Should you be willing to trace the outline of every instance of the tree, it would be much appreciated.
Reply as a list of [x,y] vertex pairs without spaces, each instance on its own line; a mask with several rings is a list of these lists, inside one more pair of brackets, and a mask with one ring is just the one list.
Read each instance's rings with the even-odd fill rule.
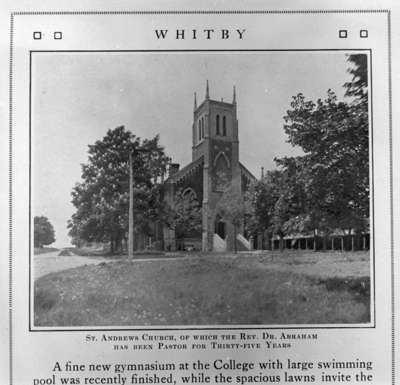
[[242,194],[240,190],[237,186],[238,184],[233,181],[226,188],[216,206],[216,211],[221,217],[225,221],[233,226],[233,242],[232,242],[235,254],[237,251],[237,245],[236,241],[238,230],[243,224],[246,212],[245,202]]
[[195,194],[192,190],[184,191],[180,189],[175,193],[174,206],[169,208],[169,217],[167,221],[168,225],[175,230],[177,238],[180,238],[195,233],[201,232],[202,226],[202,212],[201,207],[197,199]]
[[348,71],[352,76],[352,80],[344,84],[344,86],[346,89],[346,96],[354,97],[356,104],[363,103],[361,104],[368,103],[368,68],[367,55],[363,54],[353,54],[348,56],[348,61],[350,64]]
[[334,93],[329,89],[325,100],[319,99],[315,102],[307,99],[300,93],[293,97],[290,107],[284,119],[284,130],[288,137],[289,143],[302,149],[305,154],[295,157],[287,157],[275,159],[278,169],[267,174],[263,181],[256,182],[249,192],[253,195],[250,201],[252,224],[256,229],[264,228],[280,237],[282,246],[282,237],[286,234],[318,232],[323,235],[325,248],[327,235],[332,231],[340,228],[347,233],[351,229],[357,231],[365,230],[368,225],[369,209],[369,160],[367,55],[349,55],[348,60],[350,66],[348,71],[352,76],[352,80],[344,85],[346,92],[344,101],[339,101]]
[[276,222],[277,218],[276,213],[276,205],[281,193],[281,182],[282,176],[280,171],[276,170],[272,171],[267,171],[266,176],[260,180],[256,180],[250,184],[249,188],[245,195],[246,213],[246,221],[248,229],[251,233],[267,232],[269,237],[271,237],[278,226]]
[[368,107],[367,78],[367,62],[366,55],[350,55],[348,60],[351,65],[349,71],[353,76],[352,81],[345,84],[347,100],[339,101],[334,93],[329,89],[325,100],[309,101],[300,93],[292,99],[291,108],[285,117],[284,131],[288,136],[288,142],[295,146],[301,147],[304,152],[302,157],[275,159],[285,175],[295,165],[295,178],[288,178],[285,189],[286,193],[281,196],[277,203],[283,206],[278,216],[286,216],[285,204],[301,197],[299,206],[284,225],[287,231],[309,231],[316,228],[325,237],[331,230],[339,228],[359,231],[365,228],[369,214],[369,166]]
[[282,252],[283,248],[283,242],[284,236],[305,231],[306,216],[304,214],[306,211],[306,200],[307,200],[304,182],[304,166],[302,157],[293,157],[289,158],[275,159],[275,161],[280,168],[273,173],[269,173],[272,177],[271,183],[274,187],[274,194],[276,198],[275,204],[273,208],[272,215],[271,225],[273,233],[279,236],[279,247]]
[[[94,145],[89,145],[88,153],[89,155],[87,164],[82,165],[82,182],[76,184],[72,192],[72,203],[77,209],[68,224],[70,236],[77,242],[81,240],[88,241],[109,242],[112,253],[122,250],[122,241],[126,242],[128,226],[129,190],[129,152],[133,153],[133,161],[134,176],[133,180],[134,194],[135,231],[143,233],[151,233],[150,223],[157,218],[162,210],[162,197],[160,181],[166,172],[168,159],[159,143],[159,137],[141,140],[121,126],[107,132],[103,139],[96,141]],[[144,154],[133,151],[139,147],[144,148],[148,151]]]
[[34,216],[34,247],[41,248],[44,246],[52,244],[55,240],[55,232],[53,227],[47,217],[43,216]]

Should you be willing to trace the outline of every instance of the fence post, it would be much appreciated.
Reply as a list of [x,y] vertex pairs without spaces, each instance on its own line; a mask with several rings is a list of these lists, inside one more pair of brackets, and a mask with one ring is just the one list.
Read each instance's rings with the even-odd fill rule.
[[343,253],[344,249],[344,239],[342,235],[341,240],[341,250]]

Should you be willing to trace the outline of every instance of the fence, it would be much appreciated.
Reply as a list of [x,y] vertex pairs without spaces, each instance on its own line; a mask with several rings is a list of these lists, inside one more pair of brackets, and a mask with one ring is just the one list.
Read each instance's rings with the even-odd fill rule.
[[321,250],[346,251],[370,250],[370,233],[359,234],[339,235],[332,235],[324,237],[320,236],[316,236],[292,237],[288,236],[281,238],[276,237],[270,238],[264,236],[261,233],[254,237],[254,241],[253,244],[255,249],[274,250],[282,249],[295,250],[312,250],[316,251]]

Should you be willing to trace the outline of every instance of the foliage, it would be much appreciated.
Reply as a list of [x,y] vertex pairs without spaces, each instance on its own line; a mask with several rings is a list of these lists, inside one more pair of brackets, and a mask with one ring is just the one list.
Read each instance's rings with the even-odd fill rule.
[[188,236],[193,233],[201,232],[202,226],[202,212],[201,207],[193,191],[185,192],[181,189],[176,192],[174,200],[174,207],[170,208],[168,222],[170,227],[175,229],[177,238]]
[[277,170],[272,171],[268,171],[266,175],[263,179],[253,181],[250,185],[248,190],[245,195],[246,211],[246,215],[248,230],[253,233],[262,232],[266,230],[269,232],[273,231],[273,218],[275,211],[275,204],[279,198],[280,190],[280,186],[281,172]]
[[221,218],[229,222],[235,226],[240,226],[243,221],[245,213],[245,205],[243,197],[241,192],[239,188],[237,188],[237,184],[233,181],[225,190],[217,204],[216,208],[216,212],[221,216]]
[[244,198],[241,191],[234,179],[231,184],[227,186],[216,206],[216,213],[220,215],[223,220],[233,225],[233,240],[234,238],[233,244],[235,253],[237,252],[236,237],[237,237],[238,229],[243,223],[246,213],[246,207]]
[[344,84],[344,86],[346,89],[346,96],[354,97],[357,102],[362,103],[368,103],[368,65],[367,61],[368,57],[364,54],[354,54],[348,56],[348,61],[351,66],[347,71],[353,76],[351,81]]
[[252,223],[254,229],[266,229],[280,236],[296,233],[308,233],[316,229],[323,235],[337,229],[361,231],[368,227],[369,208],[369,159],[367,55],[349,55],[348,60],[350,65],[349,72],[352,76],[352,81],[344,84],[346,91],[344,101],[339,101],[333,90],[328,90],[326,98],[315,101],[307,100],[301,92],[294,96],[284,119],[284,130],[291,145],[302,148],[304,155],[274,159],[279,169],[268,173],[264,180],[256,182],[251,188]]
[[[162,210],[162,196],[159,181],[165,175],[168,159],[159,143],[159,137],[141,140],[121,126],[107,132],[105,137],[88,146],[88,162],[82,165],[82,182],[76,184],[72,192],[72,203],[77,209],[68,224],[70,236],[76,244],[82,240],[87,241],[110,242],[112,251],[120,250],[122,240],[126,240],[128,228],[129,188],[129,153],[132,153],[134,201],[135,231],[146,232],[151,232],[151,221],[159,215]],[[146,149],[145,154],[137,151],[139,147]]]
[[[289,137],[289,142],[302,148],[305,154],[301,159],[302,168],[301,172],[297,174],[307,193],[307,201],[305,206],[311,227],[317,228],[324,232],[334,228],[352,228],[361,229],[368,215],[369,199],[368,138],[368,121],[367,112],[358,105],[352,105],[342,102],[338,102],[333,92],[329,91],[326,101],[318,100],[316,104],[307,100],[300,94],[293,98],[292,107],[285,118],[285,131]],[[286,169],[289,159],[281,159],[276,162]]]
[[46,245],[49,245],[55,242],[55,232],[53,227],[47,217],[43,216],[34,216],[34,247],[40,248]]

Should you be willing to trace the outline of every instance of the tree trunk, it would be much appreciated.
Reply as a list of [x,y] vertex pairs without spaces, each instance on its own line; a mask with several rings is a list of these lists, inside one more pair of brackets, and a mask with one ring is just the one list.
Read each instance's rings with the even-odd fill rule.
[[123,237],[123,252],[126,253],[127,251],[127,238],[125,237]]
[[284,240],[282,236],[279,236],[279,248],[280,252],[283,252],[284,246],[283,241],[284,243]]
[[327,248],[327,237],[325,234],[323,237],[323,252],[326,252]]
[[236,255],[237,251],[237,239],[236,241],[237,233],[237,229],[235,224],[234,226],[234,241],[233,239],[234,247],[234,252]]
[[110,252],[113,256],[115,249],[114,237],[111,237],[110,244]]
[[264,235],[265,247],[266,250],[270,250],[271,249],[270,246],[270,241],[269,234],[265,233]]
[[263,250],[264,247],[263,246],[264,241],[263,237],[263,233],[262,232],[258,232],[257,235],[257,249],[259,250]]
[[117,236],[115,242],[115,252],[117,253],[121,253],[122,251],[122,241],[121,237]]

